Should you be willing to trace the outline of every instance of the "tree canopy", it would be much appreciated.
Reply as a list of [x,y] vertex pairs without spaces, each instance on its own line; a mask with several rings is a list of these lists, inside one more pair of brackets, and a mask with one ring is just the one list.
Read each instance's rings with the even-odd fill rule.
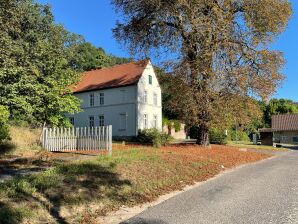
[[283,76],[280,71],[284,63],[282,52],[270,50],[268,46],[286,27],[292,11],[289,1],[285,0],[163,0],[141,0],[137,1],[121,0],[111,0],[117,11],[123,14],[124,19],[118,23],[114,31],[115,37],[130,49],[132,53],[149,54],[153,52],[164,53],[166,57],[177,56],[172,62],[172,70],[176,78],[175,90],[181,93],[175,100],[176,104],[174,108],[183,118],[186,123],[199,127],[198,143],[202,145],[208,145],[208,130],[224,106],[229,108],[228,112],[232,112],[239,108],[239,103],[243,104],[243,99],[251,96],[255,97],[268,98],[282,82]]

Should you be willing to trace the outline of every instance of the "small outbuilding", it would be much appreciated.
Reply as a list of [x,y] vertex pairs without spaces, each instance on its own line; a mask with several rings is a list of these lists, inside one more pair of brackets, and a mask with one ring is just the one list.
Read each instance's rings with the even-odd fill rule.
[[298,114],[286,114],[282,115],[276,115],[272,116],[271,128],[265,128],[258,130],[260,131],[261,143],[264,145],[273,145],[273,143],[283,144],[298,145]]

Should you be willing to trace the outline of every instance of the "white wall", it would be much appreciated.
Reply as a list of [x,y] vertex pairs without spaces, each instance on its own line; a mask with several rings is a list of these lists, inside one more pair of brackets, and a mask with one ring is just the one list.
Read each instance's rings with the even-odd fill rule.
[[[147,114],[148,118],[148,128],[154,128],[153,119],[154,115],[158,116],[157,117],[157,128],[162,131],[162,104],[161,91],[160,86],[155,73],[153,67],[151,63],[149,63],[145,69],[140,79],[137,87],[138,93],[138,115],[137,113],[138,118],[137,120],[138,122],[137,127],[138,125],[138,129],[144,129],[144,114]],[[147,91],[147,103],[144,103],[143,100],[144,92]],[[153,98],[155,92],[157,95],[157,105],[154,105]],[[149,75],[153,76],[152,77],[152,84],[149,84]]]
[[[99,126],[99,116],[104,114],[105,125],[112,125],[113,131],[113,136],[133,136],[137,133],[136,124],[136,86],[126,86],[128,87],[123,87],[92,91],[74,94],[82,101],[81,106],[82,112],[72,115],[68,114],[67,117],[74,117],[74,127],[82,127],[89,126],[89,117],[94,115],[95,122],[95,126]],[[120,129],[120,114],[126,113],[126,130]],[[94,94],[94,106],[90,107],[90,94]],[[104,105],[100,105],[100,93],[104,93]]]
[[[148,118],[148,128],[154,128],[153,118],[155,114],[157,117],[157,128],[162,131],[162,111],[161,90],[152,66],[150,62],[145,69],[137,85],[122,87],[80,93],[74,94],[82,101],[81,106],[82,112],[73,115],[69,114],[65,116],[74,118],[74,127],[84,127],[89,126],[89,117],[94,115],[95,122],[95,126],[99,126],[99,116],[104,114],[105,121],[105,125],[112,125],[113,132],[113,136],[136,136],[139,129],[144,129],[144,114],[147,114]],[[120,114],[126,113],[126,126],[125,130],[120,128]],[[104,93],[104,105],[100,105],[100,93]],[[94,94],[94,106],[90,106],[90,94]],[[145,90],[148,94],[147,99],[147,103],[142,102]],[[157,95],[157,105],[154,105],[153,98],[155,92]],[[149,84],[149,75],[152,75],[152,85]]]

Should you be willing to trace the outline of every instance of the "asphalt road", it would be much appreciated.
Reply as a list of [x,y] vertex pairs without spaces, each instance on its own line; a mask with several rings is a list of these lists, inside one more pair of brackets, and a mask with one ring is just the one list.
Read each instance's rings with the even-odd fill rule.
[[124,222],[126,224],[197,224],[204,223],[208,224],[237,223],[244,223],[263,224],[274,223],[278,224],[291,223],[298,223],[298,151],[293,151],[280,154],[275,158],[244,166],[219,176],[193,189],[180,194],[158,205],[148,209],[142,213]]

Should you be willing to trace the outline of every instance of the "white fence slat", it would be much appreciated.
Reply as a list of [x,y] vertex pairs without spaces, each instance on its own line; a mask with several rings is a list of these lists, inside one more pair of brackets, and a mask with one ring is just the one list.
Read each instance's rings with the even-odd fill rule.
[[76,127],[67,128],[63,127],[59,128],[58,127],[50,128],[43,128],[42,135],[43,133],[42,140],[42,146],[48,151],[64,151],[85,150],[89,151],[90,150],[99,150],[103,149],[108,151],[110,155],[112,152],[112,126],[110,125],[108,126],[86,127],[74,128]]

